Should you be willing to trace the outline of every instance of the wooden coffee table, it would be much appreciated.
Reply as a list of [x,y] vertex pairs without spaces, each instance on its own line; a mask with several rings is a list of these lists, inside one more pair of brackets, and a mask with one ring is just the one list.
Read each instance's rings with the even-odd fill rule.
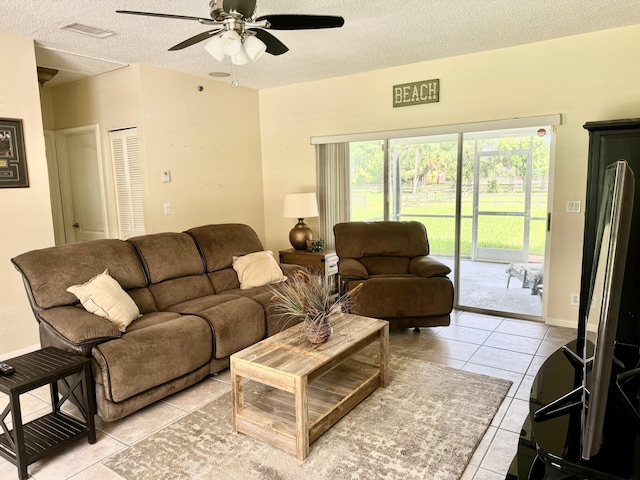
[[[378,387],[386,387],[389,381],[388,362],[388,349],[389,327],[387,321],[354,315],[344,314],[333,319],[333,334],[327,342],[315,347],[306,340],[299,324],[232,355],[231,366],[233,405],[233,429],[235,433],[244,433],[296,455],[299,460],[304,460],[309,454],[309,445]],[[274,388],[250,403],[246,403],[243,388],[243,379],[252,380]],[[376,341],[380,344],[380,360],[378,365],[354,357],[361,349]]]

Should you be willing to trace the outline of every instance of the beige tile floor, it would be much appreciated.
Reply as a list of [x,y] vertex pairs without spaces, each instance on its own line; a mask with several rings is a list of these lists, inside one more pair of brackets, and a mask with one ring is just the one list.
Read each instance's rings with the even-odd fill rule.
[[[563,344],[575,338],[576,330],[548,326],[534,322],[474,314],[454,312],[451,327],[426,328],[415,334],[412,330],[391,331],[390,348],[392,355],[409,356],[465,370],[511,380],[513,385],[464,474],[461,480],[503,480],[516,451],[520,429],[528,410],[528,396],[535,373],[544,359]],[[230,390],[229,375],[226,371],[119,421],[104,424],[97,416],[98,441],[93,446],[82,440],[51,458],[42,460],[29,466],[30,478],[38,480],[122,480],[122,478],[103,465],[102,461],[173,422],[217,397]],[[24,395],[21,402],[25,421],[48,412],[48,389],[45,387]],[[0,457],[0,480],[13,480],[18,478],[16,467]],[[0,393],[0,411],[6,407],[9,399]]]

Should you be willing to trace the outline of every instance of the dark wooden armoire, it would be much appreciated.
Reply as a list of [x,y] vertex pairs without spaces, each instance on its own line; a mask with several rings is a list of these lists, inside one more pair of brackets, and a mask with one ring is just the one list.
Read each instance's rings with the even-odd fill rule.
[[582,261],[582,271],[579,312],[579,331],[581,335],[584,330],[588,306],[591,277],[593,268],[598,208],[601,202],[604,171],[606,166],[621,159],[626,160],[633,171],[635,178],[635,190],[634,205],[625,271],[618,328],[617,341],[640,346],[640,170],[640,119],[625,119],[606,121],[588,122],[583,126],[589,133],[589,148],[587,186],[585,212],[584,245]]

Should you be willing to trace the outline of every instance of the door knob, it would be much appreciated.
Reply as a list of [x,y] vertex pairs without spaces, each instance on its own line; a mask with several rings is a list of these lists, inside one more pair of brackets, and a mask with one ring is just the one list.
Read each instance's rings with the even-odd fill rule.
[[72,225],[74,228],[79,228],[79,224],[77,222]]

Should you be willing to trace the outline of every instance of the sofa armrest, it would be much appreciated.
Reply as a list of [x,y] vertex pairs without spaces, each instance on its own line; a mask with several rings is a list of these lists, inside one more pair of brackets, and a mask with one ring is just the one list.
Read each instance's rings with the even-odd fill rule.
[[84,308],[72,306],[62,306],[41,311],[40,316],[43,322],[45,322],[70,344],[75,347],[101,343],[116,338],[120,338],[122,334],[115,325],[105,318],[99,316],[88,312]]
[[362,263],[355,259],[351,258],[340,258],[338,264],[338,272],[342,280],[343,279],[366,279],[369,277],[368,272],[366,268]]
[[419,256],[411,259],[409,266],[409,273],[415,275],[423,277],[431,277],[444,276],[448,275],[451,271],[449,267],[439,261],[427,256]]

